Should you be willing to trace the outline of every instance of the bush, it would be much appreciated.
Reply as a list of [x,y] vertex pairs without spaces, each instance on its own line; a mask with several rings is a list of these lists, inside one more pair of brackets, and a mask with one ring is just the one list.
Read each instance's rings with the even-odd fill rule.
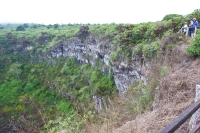
[[53,25],[54,29],[57,29],[59,26],[59,24],[55,24]]
[[147,110],[151,108],[152,104],[152,103],[154,100],[153,96],[151,92],[151,89],[147,86],[146,86],[141,82],[143,81],[137,80],[135,82],[136,86],[130,86],[128,89],[129,94],[132,95],[133,99],[132,102],[133,106],[132,109],[134,113],[143,113]]
[[118,57],[119,56],[117,52],[113,51],[113,53],[112,51],[110,55],[112,60],[113,61],[117,61]]
[[60,102],[57,107],[59,111],[61,111],[67,113],[68,112],[69,114],[70,110],[70,105],[67,103],[63,101],[60,101]]
[[153,33],[153,35],[156,37],[162,38],[161,37],[166,30],[167,30],[168,26],[168,25],[167,21],[157,21],[156,23],[155,21],[153,28],[152,27]]
[[135,46],[133,53],[135,53],[139,55],[140,56],[144,55],[144,56],[152,58],[156,56],[157,54],[158,48],[159,50],[159,46],[158,42],[153,42],[149,44],[142,44],[142,43]]
[[23,26],[25,28],[29,28],[29,25],[26,23],[24,23]]
[[141,43],[139,44],[134,47],[133,53],[140,54],[138,55],[142,56],[142,52],[143,46],[144,44]]
[[187,54],[190,56],[195,56],[200,57],[200,32],[198,31],[196,36],[195,37],[192,41],[188,48],[185,50],[187,50]]
[[20,27],[19,25],[16,29],[16,31],[25,31],[25,28],[24,27],[20,25]]
[[199,22],[200,20],[200,9],[197,9],[195,10],[190,14],[187,15],[185,19],[188,21],[193,18],[196,18]]
[[165,16],[162,21],[167,21],[175,17],[182,17],[182,15],[176,14],[169,14]]

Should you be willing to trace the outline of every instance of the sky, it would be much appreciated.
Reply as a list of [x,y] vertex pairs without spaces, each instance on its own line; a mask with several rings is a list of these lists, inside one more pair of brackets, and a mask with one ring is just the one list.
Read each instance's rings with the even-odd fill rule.
[[185,15],[191,13],[196,9],[200,9],[200,0],[194,0],[190,1],[186,0],[0,0],[0,23],[29,23],[52,24],[56,24],[81,23],[85,24],[89,23],[93,24],[112,23],[133,23],[133,24],[152,21],[153,22],[161,20],[165,15],[170,14],[178,14]]

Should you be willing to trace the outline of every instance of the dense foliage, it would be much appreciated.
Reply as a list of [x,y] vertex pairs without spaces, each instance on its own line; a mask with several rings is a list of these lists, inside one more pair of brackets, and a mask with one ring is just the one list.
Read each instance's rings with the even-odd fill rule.
[[[94,110],[94,104],[92,100],[94,95],[103,97],[105,99],[112,97],[116,90],[112,73],[108,74],[102,73],[103,62],[99,60],[95,60],[97,65],[95,68],[86,64],[81,64],[77,62],[75,58],[67,59],[62,57],[57,59],[53,58],[50,52],[51,48],[57,47],[61,41],[67,40],[72,37],[79,37],[84,43],[89,35],[97,38],[98,42],[105,42],[99,47],[109,47],[111,50],[110,56],[112,62],[125,61],[129,63],[133,61],[131,57],[135,55],[142,60],[144,58],[152,59],[157,56],[159,50],[171,50],[174,46],[179,44],[185,38],[179,32],[180,25],[195,16],[200,21],[200,15],[199,10],[196,10],[184,18],[180,15],[174,14],[170,14],[165,16],[162,21],[134,24],[90,24],[68,24],[62,25],[56,24],[52,25],[32,24],[14,24],[0,25],[0,113],[0,129],[7,125],[12,121],[16,124],[20,125],[27,130],[32,128],[39,132],[39,130],[51,130],[53,126],[59,125],[61,120],[65,119],[65,128],[71,128],[67,131],[74,131],[73,124],[81,128],[80,117],[87,119],[91,115]],[[144,112],[154,99],[150,93],[149,88],[139,81],[137,81],[137,85],[129,87],[129,91],[137,99],[133,102],[134,108],[134,112]],[[196,56],[200,56],[199,43],[200,35],[199,31],[187,50],[189,55]],[[163,40],[163,46],[160,45],[161,40]],[[74,122],[77,116],[78,123]],[[10,130],[8,126],[4,131]]]
[[187,54],[191,56],[195,56],[200,57],[200,32],[198,31],[196,36],[192,41],[190,45],[187,49]]
[[[8,119],[1,120],[1,122],[9,122],[5,120],[8,120],[12,115],[16,119],[22,115],[26,118],[25,119],[31,123],[35,123],[35,126],[40,127],[40,125],[47,124],[47,120],[53,119],[59,116],[70,114],[73,114],[72,110],[77,110],[81,115],[93,109],[92,95],[111,96],[115,89],[114,85],[113,78],[100,72],[100,71],[88,65],[81,65],[77,63],[74,59],[44,59],[37,58],[30,60],[28,56],[14,55],[16,57],[9,56],[1,58],[1,64],[0,62],[2,72],[1,76],[0,95],[0,115]],[[23,123],[23,127],[29,126],[33,126],[33,124],[28,124],[19,119],[18,122]]]

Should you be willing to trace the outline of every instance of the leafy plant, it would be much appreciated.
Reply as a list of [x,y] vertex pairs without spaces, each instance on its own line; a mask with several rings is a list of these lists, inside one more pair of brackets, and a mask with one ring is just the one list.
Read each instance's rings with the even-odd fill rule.
[[151,109],[151,106],[154,99],[152,94],[151,93],[151,92],[148,87],[149,86],[145,86],[142,82],[143,81],[137,80],[135,82],[136,85],[134,86],[130,86],[128,89],[129,95],[130,93],[133,97],[133,100],[132,98],[131,102],[133,106],[131,110],[135,113],[144,113],[146,110]]
[[182,17],[182,15],[176,14],[168,14],[167,16],[166,14],[162,21],[167,21],[176,17]]
[[20,27],[19,25],[16,29],[16,31],[25,31],[25,28],[24,27],[20,25]]
[[160,74],[161,76],[165,75],[168,69],[166,66],[162,66],[161,69]]
[[190,56],[195,56],[200,57],[200,32],[198,31],[196,36],[195,37],[192,41],[191,43],[186,50],[187,50],[187,54]]

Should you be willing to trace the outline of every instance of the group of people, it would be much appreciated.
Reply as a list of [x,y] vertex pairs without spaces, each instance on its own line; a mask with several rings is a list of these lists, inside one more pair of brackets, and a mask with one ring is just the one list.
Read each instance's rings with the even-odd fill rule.
[[181,25],[181,29],[180,32],[186,35],[190,35],[188,36],[193,37],[195,36],[195,28],[199,27],[198,20],[197,22],[196,18],[194,18],[190,20],[190,24],[188,25],[186,21],[185,23]]

